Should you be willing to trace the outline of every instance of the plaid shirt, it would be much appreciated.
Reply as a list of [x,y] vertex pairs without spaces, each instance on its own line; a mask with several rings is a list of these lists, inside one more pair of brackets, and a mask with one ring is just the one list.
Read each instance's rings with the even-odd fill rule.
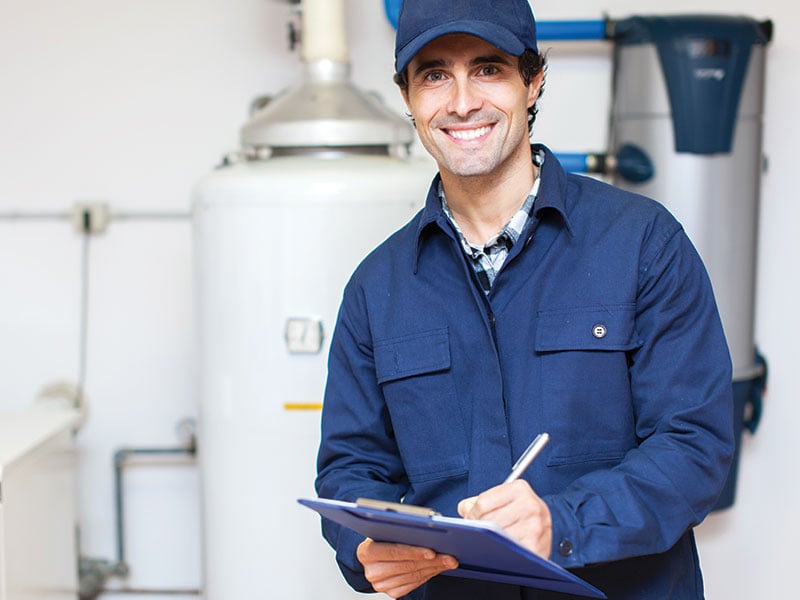
[[[504,263],[512,246],[519,238],[529,219],[538,190],[540,182],[538,174],[530,192],[522,206],[500,232],[488,240],[482,248],[468,242],[452,215],[446,201],[443,188],[440,181],[439,188],[439,196],[441,200],[443,210],[454,227],[459,237],[462,246],[473,267],[479,282],[484,292],[488,294],[496,276]],[[544,160],[544,152],[533,155],[534,163],[541,168]]]

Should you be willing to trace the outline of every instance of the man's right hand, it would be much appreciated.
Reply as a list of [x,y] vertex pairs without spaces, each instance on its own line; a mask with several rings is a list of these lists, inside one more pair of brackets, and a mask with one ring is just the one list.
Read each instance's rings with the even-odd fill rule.
[[393,598],[398,598],[409,593],[443,571],[454,569],[458,566],[456,559],[450,555],[438,554],[430,549],[394,543],[375,542],[368,538],[357,548],[357,557],[364,567],[366,578],[377,592],[382,592]]

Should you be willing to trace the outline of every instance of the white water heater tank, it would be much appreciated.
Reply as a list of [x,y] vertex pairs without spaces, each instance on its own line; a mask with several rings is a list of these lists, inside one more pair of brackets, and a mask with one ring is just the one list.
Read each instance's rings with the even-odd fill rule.
[[306,82],[275,98],[242,128],[243,150],[238,160],[226,163],[199,182],[193,194],[193,225],[199,356],[199,411],[198,438],[204,530],[204,597],[208,600],[250,600],[254,598],[339,599],[363,597],[350,589],[339,572],[332,550],[322,537],[318,516],[295,502],[299,497],[312,497],[329,345],[345,283],[365,255],[420,210],[435,169],[429,160],[403,158],[415,136],[410,124],[349,84],[345,62],[316,57],[306,63]]
[[205,597],[210,600],[248,600],[252,598],[353,598],[321,533],[318,517],[295,503],[298,497],[314,497],[315,464],[328,347],[344,285],[361,258],[416,211],[431,177],[430,167],[419,168],[390,157],[346,156],[331,159],[288,157],[226,167],[205,178],[197,188],[194,201],[195,259],[199,316],[200,396],[199,450],[202,473],[205,553]]

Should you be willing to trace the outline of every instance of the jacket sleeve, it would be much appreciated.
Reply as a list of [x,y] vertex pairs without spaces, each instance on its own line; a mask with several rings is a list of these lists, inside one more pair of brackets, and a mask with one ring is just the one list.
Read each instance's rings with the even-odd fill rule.
[[712,507],[725,481],[733,450],[733,414],[731,362],[710,282],[701,260],[681,228],[657,240],[654,233],[643,247],[639,267],[635,322],[639,345],[629,353],[629,371],[637,444],[615,468],[593,471],[579,478],[561,492],[543,497],[551,511],[553,526],[552,560],[568,568],[668,551],[688,529],[701,522]]
[[[349,501],[364,497],[400,502],[408,486],[381,391],[377,384],[368,319],[362,295],[357,284],[351,281],[346,290],[331,345],[327,383],[325,392],[316,489],[320,497]],[[363,536],[323,518],[322,523],[323,535],[335,550],[338,564],[345,578],[354,589],[364,592],[374,591],[364,576],[362,566],[356,558],[356,548],[364,540]]]

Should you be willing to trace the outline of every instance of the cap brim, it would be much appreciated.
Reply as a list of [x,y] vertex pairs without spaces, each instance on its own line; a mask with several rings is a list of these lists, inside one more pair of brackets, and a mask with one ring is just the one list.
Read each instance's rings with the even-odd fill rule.
[[465,20],[449,22],[425,31],[413,39],[396,53],[396,71],[399,73],[404,71],[413,58],[425,45],[438,38],[448,34],[461,33],[473,35],[490,43],[508,54],[519,56],[524,52],[525,46],[515,35],[503,27],[483,21]]

